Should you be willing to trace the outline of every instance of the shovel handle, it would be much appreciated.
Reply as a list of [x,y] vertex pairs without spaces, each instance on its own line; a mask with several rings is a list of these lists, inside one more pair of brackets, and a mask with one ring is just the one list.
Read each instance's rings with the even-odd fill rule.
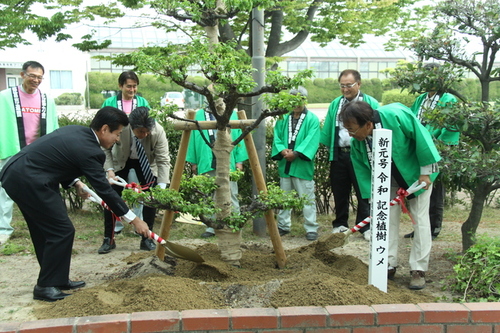
[[151,231],[150,230],[150,235],[154,240],[163,245],[164,244],[166,244],[166,241],[158,235]]
[[357,232],[358,231],[365,226],[371,222],[371,217],[368,217],[361,221],[353,227],[350,229],[344,232],[345,236],[346,237],[347,237],[353,233]]

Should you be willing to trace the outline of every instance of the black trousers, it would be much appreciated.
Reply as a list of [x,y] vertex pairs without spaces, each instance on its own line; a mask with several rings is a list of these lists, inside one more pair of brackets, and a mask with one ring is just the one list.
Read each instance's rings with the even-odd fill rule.
[[[140,165],[139,160],[133,159],[128,159],[124,168],[114,174],[124,179],[127,179],[130,169],[134,169],[141,184],[146,184]],[[114,237],[114,233],[115,221],[113,221],[112,213],[108,210],[104,210],[104,236],[113,239]],[[143,219],[147,224],[150,230],[154,229],[153,228],[154,222],[156,214],[156,209],[151,207],[143,206]],[[124,188],[116,185],[112,185],[113,188],[120,196]]]
[[[333,227],[343,226],[348,227],[349,209],[349,201],[351,194],[351,188],[354,187],[358,203],[356,222],[357,223],[370,216],[370,207],[367,199],[361,199],[359,188],[356,178],[350,156],[350,152],[345,152],[339,151],[338,157],[337,161],[331,161],[330,170],[330,179],[335,205],[335,210],[336,218],[332,222]],[[362,233],[369,229],[369,225],[368,225],[359,230]]]
[[441,174],[434,181],[430,200],[429,213],[431,229],[432,236],[438,236],[442,227],[443,216],[444,210],[444,205],[445,189],[443,184]]
[[51,187],[29,181],[22,183],[13,176],[3,180],[2,186],[19,207],[27,223],[40,269],[37,284],[42,287],[62,286],[68,283],[70,268],[72,248],[74,239],[75,229],[67,214],[67,209],[59,191],[59,185]]

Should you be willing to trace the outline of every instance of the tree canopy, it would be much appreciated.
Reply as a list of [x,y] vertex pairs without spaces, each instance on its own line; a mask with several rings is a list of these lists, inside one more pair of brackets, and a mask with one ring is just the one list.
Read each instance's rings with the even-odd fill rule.
[[[429,10],[428,6],[412,6],[420,0],[351,1],[347,0],[205,0],[168,0],[124,0],[87,7],[81,0],[42,0],[34,1],[8,2],[0,5],[0,31],[2,35],[0,42],[0,49],[29,43],[23,34],[29,31],[34,32],[40,40],[54,36],[58,42],[72,37],[63,31],[67,25],[80,21],[93,20],[99,17],[113,19],[128,14],[140,13],[142,24],[148,24],[167,31],[183,31],[188,35],[198,37],[206,32],[204,27],[217,25],[221,42],[231,41],[239,48],[251,55],[251,14],[253,7],[264,10],[265,52],[265,57],[280,57],[297,48],[309,37],[313,41],[324,44],[336,39],[347,45],[356,46],[360,44],[366,34],[384,35],[398,27],[412,27],[411,37],[425,28],[413,17]],[[85,51],[109,46],[109,42],[92,40],[92,35],[86,35],[82,43],[74,44],[78,48]]]
[[48,0],[36,1],[32,0],[24,1],[17,1],[7,0],[0,3],[0,37],[0,49],[12,48],[19,44],[30,45],[26,32],[33,32],[39,40],[44,40],[50,37],[54,37],[57,42],[70,39],[72,36],[63,31],[70,24],[84,20],[92,20],[97,17],[116,18],[124,14],[112,4],[108,5],[102,4],[83,7],[81,5],[82,1],[76,0],[64,0],[58,1]]
[[[439,22],[430,34],[419,38],[414,43],[412,48],[421,60],[433,59],[440,60],[458,65],[471,72],[480,80],[482,88],[482,101],[489,101],[489,84],[494,81],[500,81],[500,68],[495,66],[495,60],[500,47],[500,27],[498,23],[500,19],[500,3],[496,0],[445,0],[438,3],[433,15],[435,21]],[[471,42],[478,42],[482,50],[469,54],[463,47]]]
[[[455,130],[461,133],[460,144],[440,147],[440,152],[443,157],[440,168],[449,180],[450,188],[459,190],[466,189],[473,195],[470,213],[462,228],[462,242],[464,251],[474,244],[476,231],[481,219],[483,208],[489,194],[500,187],[500,172],[497,167],[500,162],[500,118],[499,101],[489,102],[490,82],[499,81],[500,68],[495,63],[500,44],[500,28],[498,24],[500,17],[500,3],[496,0],[445,0],[438,3],[432,16],[437,24],[431,33],[417,38],[411,47],[420,59],[443,61],[444,65],[439,71],[423,72],[421,64],[408,64],[400,67],[394,71],[396,81],[401,87],[413,92],[422,92],[420,88],[428,88],[437,82],[441,85],[437,91],[453,93],[452,86],[460,76],[460,72],[469,71],[478,77],[481,84],[481,102],[466,102],[443,106],[430,111],[426,115],[428,123],[434,127]],[[477,42],[480,47],[479,51],[471,53],[466,51],[463,46],[470,42]],[[462,70],[456,72],[457,67]]]

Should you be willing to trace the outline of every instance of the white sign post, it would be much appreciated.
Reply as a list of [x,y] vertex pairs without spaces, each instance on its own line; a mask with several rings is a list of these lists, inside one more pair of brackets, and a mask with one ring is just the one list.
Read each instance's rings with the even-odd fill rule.
[[387,292],[388,249],[389,232],[390,196],[391,173],[392,131],[385,129],[373,129],[372,156],[372,178],[371,201],[371,225],[370,230],[371,234],[369,268],[369,284],[373,285],[382,291]]

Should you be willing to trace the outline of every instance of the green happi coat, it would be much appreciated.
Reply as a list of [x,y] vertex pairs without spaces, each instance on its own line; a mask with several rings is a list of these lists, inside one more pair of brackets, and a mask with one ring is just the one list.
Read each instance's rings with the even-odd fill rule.
[[[336,123],[339,105],[341,100],[342,100],[343,96],[339,96],[339,97],[333,100],[329,107],[324,123],[324,125],[321,131],[320,142],[329,148],[329,161],[332,161],[336,159],[335,152],[335,147],[339,146],[337,141],[338,137],[336,132],[337,128]],[[366,102],[375,110],[380,106],[377,100],[369,95],[363,94],[361,100]]]
[[[117,108],[118,107],[118,103],[117,102],[118,96],[121,96],[122,92],[119,92],[118,95],[110,97],[104,101],[101,107],[102,108],[106,106],[109,106]],[[149,104],[145,98],[141,97],[142,96],[135,95],[134,98],[137,102],[137,105],[134,107],[142,107],[142,106],[150,108]]]
[[[210,147],[206,144],[198,130],[193,130],[191,133],[186,160],[188,162],[197,165],[198,174],[203,174],[214,170],[213,160],[214,156]],[[248,159],[248,155],[243,141],[241,141],[232,149],[230,156],[230,171],[236,171],[236,163],[240,163]],[[204,108],[196,111],[195,120],[202,121],[206,121]],[[231,129],[231,137],[234,142],[242,133],[241,129]],[[210,141],[209,130],[203,130],[205,138]],[[238,120],[237,114],[233,112],[230,119],[233,120]]]
[[[445,128],[439,129],[440,128],[435,128],[429,125],[425,125],[433,137],[439,140],[448,145],[457,145],[459,142],[460,133],[457,131],[451,131]],[[455,96],[449,93],[445,93],[440,96],[436,106],[443,107],[448,106],[458,102]],[[411,109],[417,117],[422,104],[427,98],[428,93],[424,93],[417,98],[411,107]]]
[[[299,130],[296,138],[294,147],[289,147],[288,139],[289,137],[289,119],[294,113],[288,114],[282,119],[277,121],[274,130],[274,137],[272,149],[272,159],[278,160],[279,174],[280,177],[295,177],[307,180],[313,180],[314,172],[314,158],[318,149],[320,136],[319,118],[311,112],[305,109],[305,117]],[[281,151],[289,148],[298,153],[294,161],[289,162],[281,155]]]
[[[11,88],[0,91],[0,108],[1,112],[0,131],[0,159],[5,159],[18,153],[21,149],[17,121]],[[46,96],[47,104],[45,129],[46,135],[59,127],[56,106],[54,100]]]
[[[413,114],[409,108],[399,103],[394,103],[383,106],[378,109],[382,128],[392,130],[392,160],[394,165],[404,179],[398,181],[398,185],[406,189],[412,184],[419,179],[420,173],[420,167],[436,163],[441,159],[429,132]],[[368,157],[366,144],[366,140],[360,141],[353,138],[351,141],[351,158],[361,192],[362,198],[370,198],[371,194],[371,168]],[[438,173],[430,175],[432,182],[437,177]],[[420,190],[414,194],[417,196],[425,190]],[[393,177],[396,176],[393,169]]]

